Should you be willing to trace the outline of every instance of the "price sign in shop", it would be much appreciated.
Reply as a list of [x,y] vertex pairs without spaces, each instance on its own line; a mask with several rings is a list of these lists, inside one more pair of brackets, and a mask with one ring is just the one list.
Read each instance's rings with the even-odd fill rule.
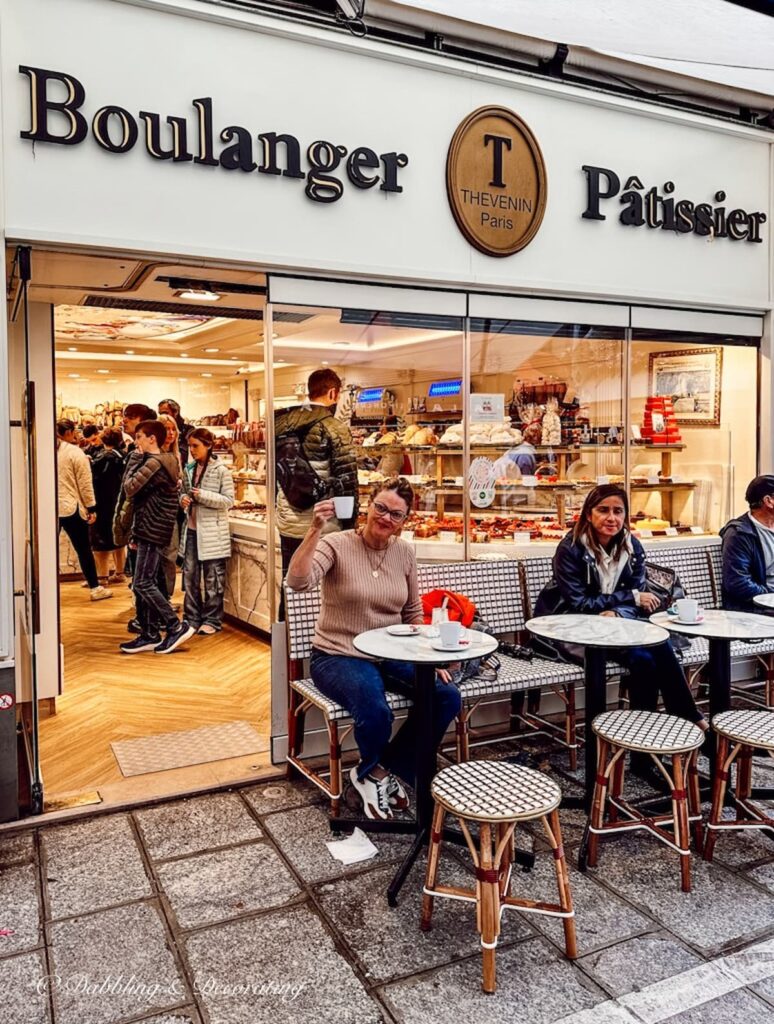
[[493,503],[495,495],[496,474],[494,464],[490,459],[482,456],[473,460],[470,465],[468,475],[469,496],[472,505],[478,508],[487,508]]

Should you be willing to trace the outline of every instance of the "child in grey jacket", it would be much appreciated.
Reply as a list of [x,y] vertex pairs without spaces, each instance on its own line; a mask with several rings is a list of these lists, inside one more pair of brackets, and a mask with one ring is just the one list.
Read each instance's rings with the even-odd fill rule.
[[185,593],[184,616],[200,635],[212,635],[222,629],[227,561],[231,553],[231,545],[228,510],[234,503],[233,479],[229,470],[213,453],[214,435],[205,428],[196,428],[188,435],[189,451],[192,460],[186,467],[181,504],[187,513],[180,548],[183,559],[183,582]]

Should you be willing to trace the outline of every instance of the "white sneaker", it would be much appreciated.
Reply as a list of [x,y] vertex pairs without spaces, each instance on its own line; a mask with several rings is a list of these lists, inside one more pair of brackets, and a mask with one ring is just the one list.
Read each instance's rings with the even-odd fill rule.
[[360,781],[357,775],[357,768],[353,767],[350,772],[350,780],[353,786],[360,795],[363,802],[364,811],[367,817],[371,819],[387,820],[392,818],[389,802],[389,790],[390,776],[386,776],[378,781],[368,774]]
[[390,774],[389,779],[388,792],[389,806],[397,810],[404,810],[408,808],[410,803],[408,796],[397,776]]
[[101,585],[92,589],[90,593],[90,597],[92,601],[98,601],[114,597],[113,596],[113,592]]

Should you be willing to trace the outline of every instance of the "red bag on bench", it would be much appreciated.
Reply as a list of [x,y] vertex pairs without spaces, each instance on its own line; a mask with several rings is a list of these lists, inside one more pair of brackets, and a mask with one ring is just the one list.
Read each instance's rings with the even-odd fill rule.
[[432,616],[432,609],[443,607],[445,599],[449,621],[460,621],[465,628],[470,627],[476,615],[476,606],[464,595],[445,589],[435,589],[421,596],[425,623],[430,625]]

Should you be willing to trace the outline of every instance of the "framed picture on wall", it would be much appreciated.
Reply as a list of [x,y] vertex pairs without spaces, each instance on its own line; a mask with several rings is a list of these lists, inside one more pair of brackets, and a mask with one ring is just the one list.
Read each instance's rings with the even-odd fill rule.
[[649,360],[650,395],[656,397],[671,397],[677,424],[699,427],[720,427],[720,415],[722,356],[722,348],[699,348],[650,353]]

